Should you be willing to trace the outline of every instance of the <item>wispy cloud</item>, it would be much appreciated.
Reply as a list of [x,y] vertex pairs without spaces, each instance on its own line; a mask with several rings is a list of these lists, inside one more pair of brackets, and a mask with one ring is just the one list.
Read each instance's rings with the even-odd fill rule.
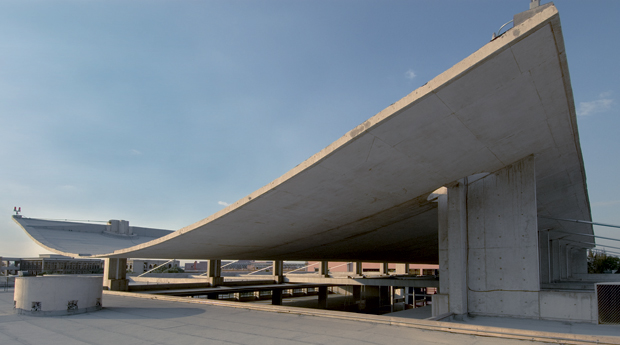
[[577,116],[589,116],[598,113],[604,112],[610,109],[614,101],[611,97],[613,92],[608,91],[600,94],[598,99],[593,101],[587,102],[580,102],[577,111]]
[[406,76],[404,77],[411,80],[414,79],[416,77],[416,73],[411,69],[410,69],[406,71],[404,75]]
[[230,206],[230,204],[226,202],[222,201],[218,201],[218,204],[224,206]]
[[607,206],[619,205],[620,204],[620,200],[613,200],[609,201],[604,201],[596,202],[592,203],[592,206],[604,207]]
[[141,155],[142,153],[142,152],[136,149],[131,149],[130,152],[131,155]]

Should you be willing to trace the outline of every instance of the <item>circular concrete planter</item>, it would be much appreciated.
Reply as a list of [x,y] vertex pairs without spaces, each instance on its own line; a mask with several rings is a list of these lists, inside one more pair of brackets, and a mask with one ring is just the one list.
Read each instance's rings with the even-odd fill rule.
[[58,275],[51,276],[27,277],[19,277],[15,278],[14,307],[15,313],[36,316],[46,316],[69,315],[101,310],[102,286],[103,280],[102,276]]

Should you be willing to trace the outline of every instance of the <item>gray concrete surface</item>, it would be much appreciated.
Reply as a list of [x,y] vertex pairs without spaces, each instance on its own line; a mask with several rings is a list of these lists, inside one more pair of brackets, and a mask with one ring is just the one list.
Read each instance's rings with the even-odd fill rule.
[[[79,236],[82,242],[84,234],[43,231],[26,224],[26,219],[15,219],[40,245],[65,255],[96,254],[100,257],[125,257],[195,259],[251,259],[359,261],[438,263],[437,206],[426,198],[436,189],[475,174],[494,172],[530,155],[535,157],[536,206],[538,215],[585,220],[591,219],[582,157],[577,130],[575,109],[558,11],[551,5],[543,9],[424,85],[361,124],[324,149],[272,182],[211,216],[163,237],[135,245],[93,233],[89,247],[82,249],[70,244],[71,236]],[[592,233],[591,227],[538,218],[538,228]],[[99,244],[115,251],[102,252]]]
[[[60,317],[35,317],[12,314],[12,292],[0,292],[0,344],[6,345],[25,344],[68,345],[89,344],[105,345],[114,344],[173,344],[177,345],[194,344],[331,344],[497,344],[499,339],[493,338],[433,331],[361,322],[229,308],[207,305],[189,304],[106,295],[104,299],[104,310],[94,313]],[[536,343],[501,338],[501,344],[515,344]]]

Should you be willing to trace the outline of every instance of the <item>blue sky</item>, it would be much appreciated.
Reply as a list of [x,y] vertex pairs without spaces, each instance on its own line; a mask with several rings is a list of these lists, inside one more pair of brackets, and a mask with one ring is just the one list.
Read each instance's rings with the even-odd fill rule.
[[[0,256],[33,256],[43,252],[10,218],[14,206],[21,206],[26,217],[84,220],[128,219],[133,225],[177,229],[204,218],[272,181],[384,108],[416,89],[487,43],[495,30],[529,5],[526,1],[35,1],[7,0],[0,2],[0,156],[0,209],[6,210],[0,220]],[[620,100],[618,57],[620,53],[620,1],[558,1],[573,88],[594,221],[620,225],[620,134]],[[595,228],[599,235],[620,238],[620,229]]]

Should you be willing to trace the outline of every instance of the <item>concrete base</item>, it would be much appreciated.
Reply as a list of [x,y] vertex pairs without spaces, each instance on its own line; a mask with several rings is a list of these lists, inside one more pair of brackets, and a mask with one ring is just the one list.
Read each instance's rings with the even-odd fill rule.
[[15,313],[35,316],[48,316],[69,315],[97,311],[102,309],[102,277],[98,276],[60,275],[56,276],[28,277],[19,277],[15,279],[14,304],[14,309]]

